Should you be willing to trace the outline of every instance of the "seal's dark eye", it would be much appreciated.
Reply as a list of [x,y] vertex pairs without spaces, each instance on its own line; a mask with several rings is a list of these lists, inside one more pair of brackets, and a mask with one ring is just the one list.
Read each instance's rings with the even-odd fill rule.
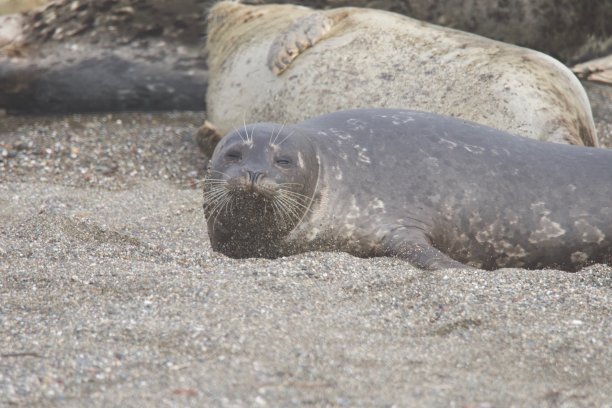
[[281,166],[287,166],[291,164],[291,160],[288,158],[279,158],[277,159],[276,160],[276,164],[280,165]]
[[237,161],[241,160],[242,156],[241,151],[231,150],[230,151],[226,153],[226,159],[233,161]]

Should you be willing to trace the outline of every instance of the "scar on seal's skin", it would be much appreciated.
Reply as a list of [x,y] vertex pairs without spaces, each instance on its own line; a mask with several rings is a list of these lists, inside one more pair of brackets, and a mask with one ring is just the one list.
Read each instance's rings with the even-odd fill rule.
[[194,138],[200,149],[206,156],[210,158],[214,151],[215,147],[219,141],[223,136],[217,129],[216,127],[206,120],[202,126],[195,132]]
[[329,14],[319,13],[314,13],[296,20],[287,30],[276,38],[270,47],[267,59],[269,69],[277,76],[283,73],[297,56],[321,40],[325,38],[337,22],[347,17],[348,13],[344,11]]

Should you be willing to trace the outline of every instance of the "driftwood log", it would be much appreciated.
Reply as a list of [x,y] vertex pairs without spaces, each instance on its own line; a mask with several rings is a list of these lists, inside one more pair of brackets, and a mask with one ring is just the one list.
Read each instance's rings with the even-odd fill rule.
[[205,25],[205,15],[201,5],[191,0],[174,1],[106,0],[73,0],[53,2],[44,8],[35,10],[20,16],[0,17],[5,20],[4,40],[0,30],[0,107],[10,112],[45,112],[49,113],[142,110],[201,110],[205,108],[204,100],[207,74],[205,53],[202,48]]

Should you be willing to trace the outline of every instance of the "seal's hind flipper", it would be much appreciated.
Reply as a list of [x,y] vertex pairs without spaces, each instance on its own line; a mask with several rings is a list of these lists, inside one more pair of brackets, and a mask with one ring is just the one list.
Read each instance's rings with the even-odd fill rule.
[[214,125],[207,121],[205,121],[203,125],[195,132],[194,138],[200,149],[209,159],[212,155],[216,146],[219,141],[223,136],[217,129]]
[[337,22],[348,16],[346,11],[329,13],[321,12],[317,12],[301,18],[297,20],[287,28],[287,30],[276,38],[269,49],[267,60],[269,69],[276,75],[282,74],[289,66],[294,59],[301,53],[313,46],[327,35]]

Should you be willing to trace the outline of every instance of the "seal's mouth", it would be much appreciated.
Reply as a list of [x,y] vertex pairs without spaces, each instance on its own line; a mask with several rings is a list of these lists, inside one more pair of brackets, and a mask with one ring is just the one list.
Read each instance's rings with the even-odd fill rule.
[[204,207],[208,215],[225,219],[226,224],[230,220],[239,220],[241,224],[255,223],[259,223],[266,219],[273,217],[278,207],[276,203],[278,187],[274,183],[254,181],[244,178],[233,178],[215,186],[213,185],[209,191],[205,191],[205,203]]
[[235,179],[232,179],[227,182],[227,188],[229,193],[231,194],[249,197],[256,199],[264,199],[273,200],[278,190],[278,186],[272,183],[255,180],[249,180],[242,178]]

